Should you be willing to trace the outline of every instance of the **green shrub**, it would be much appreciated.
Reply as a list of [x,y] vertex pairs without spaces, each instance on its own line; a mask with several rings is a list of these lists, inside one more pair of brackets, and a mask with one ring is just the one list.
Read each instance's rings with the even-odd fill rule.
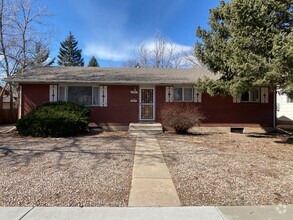
[[38,107],[18,121],[16,125],[19,134],[26,136],[53,137],[60,137],[73,136],[85,131],[89,122],[90,116],[90,109],[87,107],[79,105],[74,103],[66,102],[49,102]]
[[188,129],[192,128],[194,126],[199,125],[200,122],[205,118],[201,112],[199,111],[198,107],[197,107],[190,103],[169,103],[164,105],[161,111],[161,115],[162,121],[164,127],[169,127],[174,128],[177,133],[184,134],[188,133]]

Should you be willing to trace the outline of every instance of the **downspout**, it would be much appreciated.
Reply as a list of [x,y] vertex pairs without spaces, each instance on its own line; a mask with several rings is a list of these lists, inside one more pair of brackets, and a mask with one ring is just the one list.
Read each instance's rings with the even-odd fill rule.
[[274,96],[273,94],[274,99],[273,97],[274,101],[273,108],[273,128],[276,128],[276,112],[277,108],[276,107],[277,103],[276,96],[276,92],[277,92],[275,88],[273,91]]
[[19,85],[19,95],[18,110],[18,119],[21,119],[22,115],[22,87],[23,86]]

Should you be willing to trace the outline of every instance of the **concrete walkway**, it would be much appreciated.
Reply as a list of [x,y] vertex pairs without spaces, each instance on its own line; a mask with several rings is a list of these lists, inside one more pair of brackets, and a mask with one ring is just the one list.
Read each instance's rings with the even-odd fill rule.
[[151,220],[223,220],[293,220],[293,205],[280,206],[259,206],[215,207],[211,206],[207,207],[87,207],[83,208],[75,207],[6,207],[0,207],[0,219],[3,220],[69,220],[84,220],[82,219],[92,220]]
[[16,129],[15,124],[10,124],[8,125],[0,125],[0,133],[7,133],[15,129]]
[[144,206],[144,207],[153,206],[180,206],[181,204],[177,192],[173,183],[168,169],[165,163],[165,161],[159,145],[155,135],[139,134],[137,137],[135,154],[133,172],[132,182],[129,200],[129,206],[135,207],[139,207]]

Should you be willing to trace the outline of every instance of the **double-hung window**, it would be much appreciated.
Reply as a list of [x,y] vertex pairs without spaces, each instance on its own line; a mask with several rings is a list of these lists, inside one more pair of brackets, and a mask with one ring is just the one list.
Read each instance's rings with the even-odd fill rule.
[[191,87],[175,87],[174,90],[174,101],[181,102],[192,102],[193,100],[193,88]]
[[241,95],[241,102],[260,102],[260,90],[259,88],[255,88],[253,89],[249,90],[251,91],[246,92]]

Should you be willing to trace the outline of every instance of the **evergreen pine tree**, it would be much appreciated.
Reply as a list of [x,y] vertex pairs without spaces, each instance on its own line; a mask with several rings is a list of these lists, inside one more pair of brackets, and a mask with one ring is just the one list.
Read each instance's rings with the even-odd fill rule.
[[62,42],[61,43],[60,42],[61,46],[59,49],[58,61],[58,65],[63,66],[84,66],[84,61],[81,55],[82,50],[77,48],[78,42],[74,37],[70,31],[69,34],[67,38]]
[[254,86],[269,85],[273,88],[279,88],[288,93],[293,92],[293,7],[292,0],[233,0],[229,1],[221,1],[219,7],[210,10],[209,24],[210,28],[206,30],[199,27],[197,30],[197,35],[201,40],[196,43],[195,49],[195,53],[198,59],[214,72],[222,75],[221,80],[215,81],[209,79],[201,80],[195,85],[199,88],[213,94],[227,93],[233,95],[240,94],[248,90]]
[[93,56],[89,62],[88,66],[91,67],[99,67],[99,64],[94,56]]

